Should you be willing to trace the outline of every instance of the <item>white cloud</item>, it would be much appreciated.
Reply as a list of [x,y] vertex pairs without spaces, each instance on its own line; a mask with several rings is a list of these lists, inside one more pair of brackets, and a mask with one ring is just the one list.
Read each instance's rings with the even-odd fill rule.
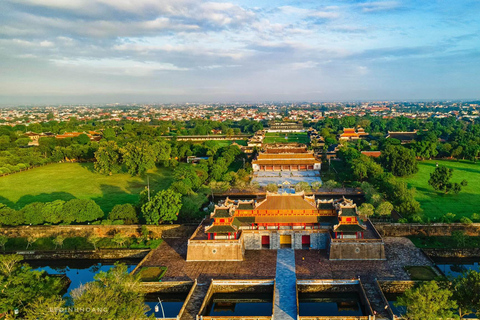
[[395,9],[400,8],[401,4],[397,1],[379,1],[377,2],[368,2],[360,4],[359,5],[362,9],[362,11],[367,13],[372,12],[387,11]]
[[162,63],[150,61],[142,62],[124,59],[115,59],[117,58],[109,59],[105,58],[96,60],[88,59],[83,59],[69,60],[65,59],[61,60],[52,60],[53,63],[60,67],[78,68],[82,69],[91,70],[95,73],[98,73],[114,75],[125,75],[141,77],[146,76],[150,76],[159,71],[187,71],[187,68],[181,68],[169,63]]

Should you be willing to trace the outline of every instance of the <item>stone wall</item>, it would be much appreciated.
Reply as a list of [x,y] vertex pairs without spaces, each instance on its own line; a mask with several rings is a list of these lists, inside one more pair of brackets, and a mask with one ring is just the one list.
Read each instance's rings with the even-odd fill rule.
[[[77,236],[82,237],[86,237],[92,234],[101,237],[107,237],[112,236],[116,233],[121,233],[129,237],[133,236],[137,237],[141,236],[141,225],[110,225],[106,226],[102,225],[58,225],[54,226],[29,226],[7,227],[0,227],[0,234],[5,235],[8,237],[26,237],[32,235],[39,238],[42,237],[54,237],[60,235],[67,237],[73,237]],[[156,238],[168,238],[189,237],[194,231],[197,226],[190,226],[174,224],[170,225],[161,225],[157,226],[153,225],[146,225],[151,237]]]
[[233,240],[189,240],[188,244],[186,261],[242,261],[244,257],[244,250],[243,241]]
[[384,245],[383,241],[374,240],[368,241],[362,240],[364,241],[330,241],[329,256],[329,260],[386,260],[385,253]]
[[245,250],[263,250],[261,242],[262,236],[270,236],[270,245],[269,249],[280,249],[280,235],[292,235],[292,248],[297,249],[302,249],[302,235],[310,235],[310,242],[312,249],[326,249],[327,247],[329,235],[327,230],[317,229],[312,230],[243,230]]
[[378,280],[378,283],[383,293],[387,293],[395,294],[402,293],[416,285],[417,284],[422,282],[420,281],[398,281]]
[[423,236],[450,236],[453,231],[464,231],[467,235],[474,236],[480,236],[480,223],[474,223],[469,225],[457,223],[447,224],[442,223],[430,224],[412,224],[390,223],[376,223],[375,226],[378,231],[382,236],[395,237],[403,237],[412,235]]
[[141,282],[141,288],[144,293],[182,293],[189,292],[194,285],[194,281],[169,281],[165,282]]
[[480,257],[480,248],[469,248],[465,249],[422,249],[423,252],[428,256],[432,258],[461,258]]
[[100,249],[98,250],[68,250],[46,251],[18,251],[15,253],[22,255],[25,260],[39,260],[62,259],[87,259],[102,260],[125,259],[143,259],[150,251],[150,249]]

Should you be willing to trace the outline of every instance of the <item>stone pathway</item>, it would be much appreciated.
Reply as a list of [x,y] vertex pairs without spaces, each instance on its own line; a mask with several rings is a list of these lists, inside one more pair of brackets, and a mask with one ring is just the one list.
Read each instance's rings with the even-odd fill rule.
[[181,320],[195,320],[197,315],[200,311],[201,306],[205,297],[209,287],[209,283],[204,283],[202,284],[198,284],[193,293],[191,297],[187,303],[185,310],[181,318]]
[[274,310],[274,320],[293,320],[297,318],[296,295],[296,286],[295,263],[295,254],[293,249],[279,249],[277,252],[276,275]]
[[371,282],[365,282],[367,283],[363,283],[364,290],[373,310],[376,312],[376,319],[389,319],[389,316],[385,308],[385,305],[382,298],[381,297],[381,293],[379,288],[375,283]]

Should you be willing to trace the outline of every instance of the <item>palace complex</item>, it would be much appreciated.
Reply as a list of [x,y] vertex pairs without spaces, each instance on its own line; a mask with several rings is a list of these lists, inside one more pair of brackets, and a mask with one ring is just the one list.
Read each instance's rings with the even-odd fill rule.
[[329,249],[331,259],[352,259],[356,260],[371,259],[384,259],[383,241],[366,217],[359,217],[356,204],[351,200],[343,198],[335,200],[327,200],[317,199],[313,196],[307,196],[303,192],[294,194],[282,193],[267,193],[264,198],[255,200],[233,200],[228,198],[215,207],[209,218],[203,221],[189,241],[187,257],[187,261],[210,260],[242,260],[245,250],[275,249],[286,247],[297,249]]
[[319,170],[321,169],[321,161],[317,159],[312,151],[308,151],[306,146],[303,144],[273,144],[266,147],[264,152],[259,153],[256,159],[252,161],[252,167],[254,171],[296,171]]

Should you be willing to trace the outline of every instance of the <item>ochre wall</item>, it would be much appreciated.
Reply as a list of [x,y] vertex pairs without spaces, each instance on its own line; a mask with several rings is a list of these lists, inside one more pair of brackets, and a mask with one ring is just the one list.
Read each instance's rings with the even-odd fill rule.
[[384,245],[383,241],[362,242],[348,241],[350,242],[340,242],[330,241],[329,258],[331,260],[386,260],[385,254]]
[[203,241],[189,240],[187,252],[187,261],[242,261],[244,256],[244,249],[242,241]]
[[[26,237],[32,235],[36,237],[54,237],[60,235],[67,237],[72,237],[76,236],[85,237],[94,234],[99,237],[108,237],[112,236],[116,233],[120,233],[128,237],[133,236],[137,237],[141,235],[141,225],[110,225],[106,226],[102,225],[75,225],[69,226],[58,225],[54,226],[30,226],[8,227],[0,227],[0,234],[6,235],[8,237]],[[154,238],[166,238],[187,237],[191,235],[197,226],[189,226],[174,224],[171,225],[159,225],[161,226],[149,225],[146,226],[150,232],[150,236]]]

